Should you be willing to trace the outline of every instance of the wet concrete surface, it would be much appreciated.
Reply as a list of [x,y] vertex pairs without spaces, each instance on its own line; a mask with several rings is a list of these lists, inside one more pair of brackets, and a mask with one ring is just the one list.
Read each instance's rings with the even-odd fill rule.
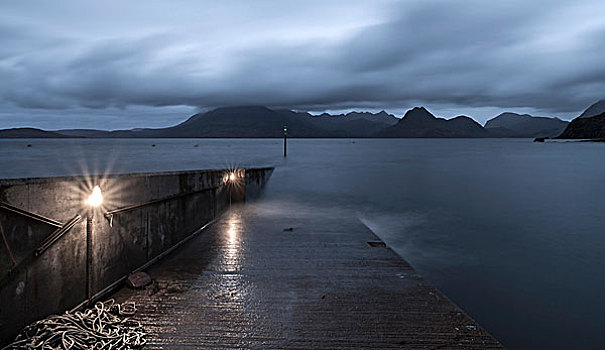
[[367,244],[381,240],[357,220],[342,220],[319,216],[287,216],[277,211],[259,210],[255,205],[240,205],[227,211],[216,223],[147,271],[155,282],[143,290],[120,289],[113,297],[119,302],[135,301],[138,309],[137,316],[149,333],[149,349],[352,349],[356,348],[375,349],[498,349],[502,346],[461,310],[415,272],[413,268],[388,247]]

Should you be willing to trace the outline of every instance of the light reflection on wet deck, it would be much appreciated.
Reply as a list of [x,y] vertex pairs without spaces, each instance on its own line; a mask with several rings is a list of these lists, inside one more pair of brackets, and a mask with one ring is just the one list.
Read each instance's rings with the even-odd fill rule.
[[[152,294],[152,289],[137,291],[123,289],[116,294],[117,301],[134,300],[139,308],[138,317],[152,334],[148,348],[217,348],[327,348],[454,348],[475,349],[500,348],[499,344],[445,297],[422,279],[407,263],[388,248],[372,248],[367,242],[378,238],[358,221],[309,215],[285,216],[279,211],[246,205],[233,207],[218,222],[148,271],[158,284],[157,292]],[[294,227],[293,232],[283,232],[285,227]]]

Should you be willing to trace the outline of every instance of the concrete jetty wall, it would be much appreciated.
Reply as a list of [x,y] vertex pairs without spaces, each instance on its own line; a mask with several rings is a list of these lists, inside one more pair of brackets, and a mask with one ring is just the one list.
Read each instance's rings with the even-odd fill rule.
[[[83,176],[13,179],[0,180],[0,221],[5,238],[12,251],[13,259],[4,244],[0,241],[0,345],[9,342],[23,326],[48,315],[70,309],[118,282],[125,276],[174,246],[219,215],[231,203],[256,195],[271,175],[273,168],[255,168],[257,169],[214,170],[93,176]],[[74,223],[73,227],[62,235],[47,250],[35,252],[40,246],[70,220]],[[96,209],[87,204],[87,199],[95,185],[99,185],[103,193],[103,204]],[[91,218],[92,231],[87,242],[87,218]],[[228,177],[232,172],[236,176],[233,180]]]

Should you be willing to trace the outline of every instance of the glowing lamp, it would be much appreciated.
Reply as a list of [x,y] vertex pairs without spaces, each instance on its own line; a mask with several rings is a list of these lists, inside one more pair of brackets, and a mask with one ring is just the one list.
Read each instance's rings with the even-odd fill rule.
[[229,180],[233,182],[234,181],[235,181],[236,176],[234,172],[232,172],[229,176]]
[[92,192],[88,199],[88,204],[93,207],[97,207],[101,205],[103,201],[102,193],[100,187],[98,185],[94,186],[94,187]]

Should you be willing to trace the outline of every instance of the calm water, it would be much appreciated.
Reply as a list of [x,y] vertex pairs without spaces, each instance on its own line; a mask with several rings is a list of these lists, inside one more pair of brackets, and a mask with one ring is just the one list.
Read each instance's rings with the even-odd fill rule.
[[274,165],[276,169],[260,204],[287,210],[330,211],[335,216],[360,219],[384,239],[422,274],[511,349],[601,349],[605,341],[605,259],[605,143],[534,143],[529,140],[453,140],[443,139],[363,140],[289,140],[289,158],[283,160],[281,140],[182,140],[0,140],[0,177],[24,177],[87,173],[133,172]]

